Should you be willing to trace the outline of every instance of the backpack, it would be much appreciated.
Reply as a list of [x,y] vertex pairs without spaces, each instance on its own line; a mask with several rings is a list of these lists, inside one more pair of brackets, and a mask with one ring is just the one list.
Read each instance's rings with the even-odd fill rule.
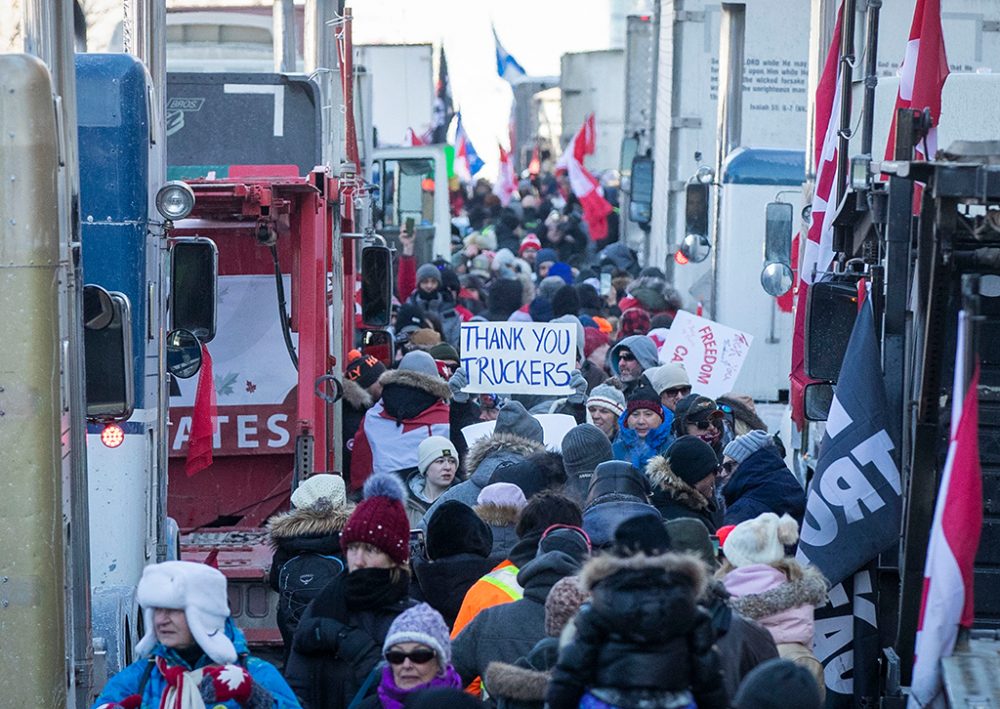
[[277,607],[278,623],[288,629],[289,637],[295,631],[306,607],[323,589],[327,585],[344,571],[345,563],[336,556],[305,552],[290,559],[283,565],[279,574],[279,598]]

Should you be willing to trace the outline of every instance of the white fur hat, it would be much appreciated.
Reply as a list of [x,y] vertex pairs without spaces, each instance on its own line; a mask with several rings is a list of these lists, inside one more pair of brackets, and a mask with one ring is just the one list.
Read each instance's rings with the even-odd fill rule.
[[154,609],[160,608],[184,610],[188,626],[194,639],[202,650],[216,663],[227,664],[237,662],[237,651],[225,631],[225,623],[229,616],[226,578],[219,570],[204,564],[185,561],[169,561],[146,566],[137,588],[137,599],[143,610],[146,632],[135,649],[142,656],[149,656],[157,642],[154,624]]
[[322,499],[328,500],[332,507],[343,507],[346,503],[345,485],[342,477],[331,474],[316,474],[309,477],[300,484],[291,495],[291,502],[294,507],[300,509],[310,507]]
[[735,568],[756,564],[772,564],[785,557],[785,546],[793,544],[798,540],[798,523],[790,516],[786,514],[779,518],[775,513],[766,512],[753,519],[741,522],[728,535],[723,546],[725,557]]

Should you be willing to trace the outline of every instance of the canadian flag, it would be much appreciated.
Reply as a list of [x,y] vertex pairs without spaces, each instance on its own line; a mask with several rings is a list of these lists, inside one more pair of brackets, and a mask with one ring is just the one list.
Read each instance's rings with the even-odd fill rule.
[[[916,640],[913,680],[907,709],[934,706],[944,707],[940,661],[953,653],[959,626],[970,628],[974,620],[973,570],[983,522],[982,480],[978,444],[978,391],[979,369],[977,365],[964,397],[953,402],[951,438],[936,503],[925,567],[922,602]],[[955,378],[953,392],[962,392],[964,374],[962,344],[966,318],[960,313]]]
[[823,71],[816,91],[815,104],[815,186],[811,204],[811,223],[807,234],[804,254],[798,269],[798,281],[795,296],[795,309],[790,379],[791,391],[792,419],[801,430],[804,425],[803,393],[806,385],[812,381],[806,374],[804,366],[804,351],[805,321],[809,288],[815,274],[827,271],[833,259],[833,220],[836,210],[829,207],[829,202],[836,194],[838,147],[838,125],[834,117],[840,114],[841,98],[840,94],[839,57],[842,9],[842,2]]
[[506,207],[510,202],[517,189],[517,182],[514,172],[513,164],[510,155],[502,146],[498,146],[500,155],[500,166],[497,180],[493,188],[493,194],[497,196],[500,200],[502,205]]
[[592,112],[586,118],[581,128],[574,137],[556,164],[557,171],[566,171],[572,191],[580,203],[583,210],[583,215],[593,241],[599,241],[607,236],[607,217],[612,211],[612,207],[605,199],[598,180],[585,169],[584,162],[585,156],[593,154],[595,149],[595,118]]
[[403,141],[404,146],[412,147],[424,145],[425,141],[419,135],[415,133],[414,129],[411,127],[406,130]]
[[[937,151],[937,128],[941,113],[942,90],[949,73],[941,22],[940,0],[917,0],[901,70],[895,109],[891,118],[890,131],[885,151],[885,160],[895,160],[895,141],[896,115],[899,109],[906,108],[918,110],[929,109],[932,125],[925,142],[916,146],[914,159],[923,160],[933,158]],[[918,212],[923,185],[917,184],[914,194],[914,212]]]
[[206,343],[201,343],[202,363],[196,390],[187,458],[185,464],[185,473],[190,477],[213,464],[213,443],[217,419],[217,405],[212,362]]

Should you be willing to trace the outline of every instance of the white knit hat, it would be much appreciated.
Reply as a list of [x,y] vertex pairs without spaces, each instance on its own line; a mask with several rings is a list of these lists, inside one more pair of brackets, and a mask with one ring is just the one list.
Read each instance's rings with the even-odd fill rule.
[[680,364],[673,363],[669,363],[657,367],[646,370],[644,373],[651,385],[658,394],[662,394],[665,390],[674,388],[691,386],[690,380],[686,371]]
[[785,514],[780,518],[772,512],[766,512],[753,519],[745,521],[735,526],[726,538],[723,549],[726,558],[735,568],[756,564],[772,564],[785,557],[785,546],[793,544],[798,540],[798,523],[790,516]]
[[218,664],[236,663],[237,653],[233,643],[224,631],[229,614],[226,577],[217,569],[204,564],[185,561],[169,561],[146,566],[137,588],[137,599],[143,610],[146,632],[135,648],[139,656],[148,656],[157,644],[154,619],[154,609],[159,608],[184,610],[187,624],[195,641],[205,654]]
[[346,492],[343,478],[337,475],[325,474],[314,474],[300,483],[291,496],[291,502],[294,507],[299,509],[311,507],[321,500],[327,500],[333,508],[345,506],[346,502]]
[[626,406],[625,398],[621,391],[609,384],[601,384],[594,387],[587,400],[586,405],[588,407],[595,405],[612,411],[616,416],[620,416],[625,410]]
[[437,459],[443,457],[451,457],[458,461],[459,456],[454,445],[448,438],[441,436],[429,436],[422,441],[418,448],[418,469],[421,474],[426,473],[428,466]]

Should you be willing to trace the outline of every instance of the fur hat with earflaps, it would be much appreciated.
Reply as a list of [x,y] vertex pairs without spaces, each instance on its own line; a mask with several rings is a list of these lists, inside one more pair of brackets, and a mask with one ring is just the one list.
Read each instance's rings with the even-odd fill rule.
[[785,547],[794,544],[798,538],[798,523],[790,516],[786,514],[780,517],[770,512],[766,512],[753,519],[745,521],[735,526],[726,538],[723,549],[726,558],[733,567],[741,567],[756,564],[773,564],[785,558]]
[[225,624],[230,615],[228,603],[226,577],[217,569],[204,564],[186,561],[169,561],[146,566],[137,588],[137,599],[143,610],[146,633],[136,646],[137,653],[144,657],[149,655],[157,644],[153,611],[158,608],[184,610],[187,624],[195,641],[205,654],[218,664],[229,664],[237,661],[237,650],[225,632]]

